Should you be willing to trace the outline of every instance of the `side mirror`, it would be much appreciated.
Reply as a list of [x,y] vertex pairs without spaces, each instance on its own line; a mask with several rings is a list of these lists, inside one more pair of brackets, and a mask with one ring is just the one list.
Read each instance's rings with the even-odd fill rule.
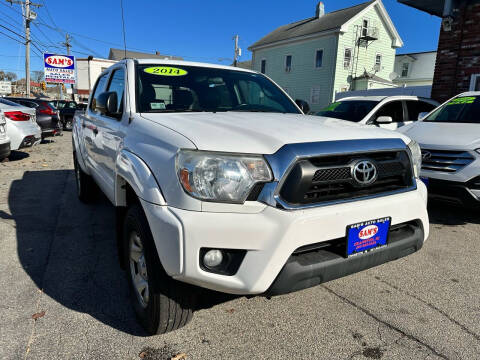
[[388,116],[380,116],[376,119],[376,123],[381,124],[389,124],[393,122],[393,121],[392,117]]
[[298,99],[294,101],[300,108],[304,114],[308,114],[310,110],[310,106],[309,105],[306,101]]
[[421,120],[426,117],[429,113],[427,112],[420,112],[418,116],[418,120]]
[[95,102],[95,108],[94,110],[104,115],[118,118],[120,114],[117,112],[118,106],[118,98],[116,92],[102,92],[98,97]]

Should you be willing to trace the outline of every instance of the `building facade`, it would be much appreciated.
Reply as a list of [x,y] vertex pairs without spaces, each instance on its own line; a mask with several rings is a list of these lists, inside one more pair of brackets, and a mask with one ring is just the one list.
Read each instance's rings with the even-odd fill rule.
[[393,72],[396,49],[401,47],[403,43],[390,18],[381,0],[375,0],[345,9],[325,14],[323,3],[319,3],[314,17],[280,27],[253,44],[249,49],[252,53],[252,68],[269,76],[281,86],[295,99],[307,100],[314,111],[319,110],[333,101],[337,92],[391,86],[396,86],[388,79]]
[[111,60],[107,59],[97,58],[89,57],[91,58],[77,58],[77,81],[75,86],[78,100],[83,101],[87,100],[89,96],[90,92],[95,84],[96,80],[101,73],[109,67],[116,63],[116,60]]
[[433,82],[436,58],[437,54],[436,51],[429,51],[431,52],[412,53],[396,55],[395,60],[394,71],[398,77],[392,81],[399,86],[431,86]]

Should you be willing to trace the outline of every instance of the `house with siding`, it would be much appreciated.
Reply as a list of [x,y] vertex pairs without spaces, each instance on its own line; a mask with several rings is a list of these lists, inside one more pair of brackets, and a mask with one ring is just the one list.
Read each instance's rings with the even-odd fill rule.
[[437,51],[428,51],[430,52],[408,53],[396,55],[394,68],[397,78],[392,81],[399,86],[432,86],[434,74]]
[[316,8],[315,16],[279,27],[259,40],[248,48],[252,53],[252,68],[269,76],[281,86],[295,99],[306,100],[314,111],[319,110],[333,101],[336,92],[395,86],[389,79],[393,73],[396,50],[404,45],[381,0],[374,0],[348,8],[328,13],[324,12],[324,5],[321,1]]

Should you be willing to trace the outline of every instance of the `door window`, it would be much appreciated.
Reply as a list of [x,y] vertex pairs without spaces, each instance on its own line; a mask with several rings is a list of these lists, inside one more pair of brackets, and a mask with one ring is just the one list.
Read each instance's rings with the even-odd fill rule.
[[93,93],[93,97],[91,102],[90,109],[93,111],[95,111],[96,100],[97,100],[99,95],[103,92],[104,92],[105,85],[107,81],[108,77],[107,74],[105,74],[99,78],[96,85]]
[[417,120],[420,113],[425,112],[431,112],[435,107],[435,106],[429,103],[421,101],[406,101],[407,108],[408,112],[408,120],[412,121],[416,121]]
[[393,101],[388,103],[381,107],[381,108],[376,114],[375,119],[381,116],[389,116],[392,118],[393,122],[402,122],[404,121],[403,116],[403,106],[401,101]]
[[124,70],[122,69],[117,69],[119,70],[115,70],[112,77],[107,91],[111,92],[115,92],[117,94],[118,104],[117,113],[122,113],[123,111],[123,98],[125,85],[124,78]]

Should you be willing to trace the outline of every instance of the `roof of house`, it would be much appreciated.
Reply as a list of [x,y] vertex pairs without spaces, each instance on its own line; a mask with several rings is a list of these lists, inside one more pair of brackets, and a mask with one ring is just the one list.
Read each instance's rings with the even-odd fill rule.
[[415,55],[430,54],[438,52],[435,50],[433,50],[431,51],[418,52],[412,53],[408,53],[396,54],[396,57],[409,56],[414,57]]
[[388,83],[392,83],[392,81],[387,79],[382,78],[374,74],[369,74],[369,73],[365,71],[362,75],[355,78],[353,79],[356,80],[365,79],[369,79],[377,82]]
[[259,46],[293,38],[331,30],[339,28],[370,5],[376,1],[372,0],[358,5],[332,12],[326,14],[320,17],[313,17],[306,19],[282,26],[273,31],[253,44],[250,48],[255,48]]
[[138,59],[153,58],[167,59],[176,60],[183,60],[183,58],[177,56],[163,55],[157,52],[154,54],[133,51],[127,50],[110,48],[110,50],[108,58],[111,60],[121,60],[125,58],[134,58]]

